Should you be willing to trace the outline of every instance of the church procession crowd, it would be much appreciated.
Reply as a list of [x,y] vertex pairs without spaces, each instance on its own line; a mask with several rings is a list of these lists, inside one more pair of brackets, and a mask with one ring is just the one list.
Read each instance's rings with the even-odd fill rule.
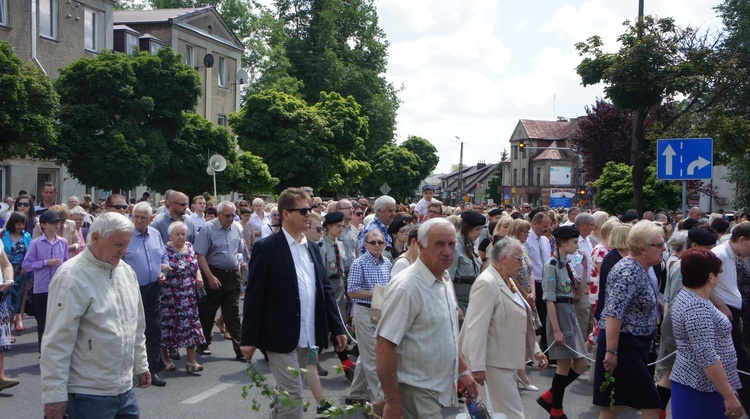
[[[200,357],[210,357],[214,326],[232,343],[236,362],[251,363],[258,349],[268,364],[277,386],[293,403],[276,403],[271,415],[280,418],[303,418],[306,383],[316,403],[316,417],[327,417],[331,407],[319,380],[330,373],[319,363],[321,351],[333,350],[350,385],[344,404],[365,406],[375,418],[440,418],[443,407],[484,400],[491,409],[510,418],[537,417],[565,418],[565,389],[587,371],[592,385],[592,404],[601,407],[600,418],[615,418],[630,406],[648,418],[741,418],[750,406],[750,318],[750,225],[748,213],[704,213],[694,206],[685,218],[668,210],[614,214],[575,207],[560,209],[522,205],[449,207],[434,198],[434,189],[426,185],[417,204],[398,204],[390,195],[323,201],[310,187],[287,188],[273,204],[260,199],[216,202],[210,197],[167,190],[164,201],[152,205],[147,194],[137,201],[115,193],[94,203],[88,195],[59,204],[55,185],[45,183],[38,206],[34,196],[23,191],[3,204],[0,258],[0,392],[20,384],[3,372],[17,334],[25,333],[24,315],[36,317],[43,407],[46,418],[139,417],[141,413],[133,387],[168,386],[167,370],[201,374]],[[526,374],[527,367],[556,368],[549,388],[538,389]],[[539,392],[534,411],[524,411],[520,391]]]

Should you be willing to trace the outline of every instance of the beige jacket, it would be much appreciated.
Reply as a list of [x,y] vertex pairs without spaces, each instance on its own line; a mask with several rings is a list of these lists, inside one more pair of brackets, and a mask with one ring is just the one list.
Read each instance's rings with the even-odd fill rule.
[[516,300],[496,269],[491,265],[478,276],[471,289],[469,310],[465,318],[459,340],[459,347],[469,365],[472,372],[486,371],[487,366],[514,370],[523,368],[526,360],[533,359],[533,354],[539,350],[531,320],[532,316],[531,309],[525,301],[521,304]]

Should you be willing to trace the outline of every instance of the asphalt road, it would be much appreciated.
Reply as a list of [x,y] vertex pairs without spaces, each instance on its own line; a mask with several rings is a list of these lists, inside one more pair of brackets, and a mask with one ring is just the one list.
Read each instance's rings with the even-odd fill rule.
[[[211,418],[268,418],[268,400],[261,396],[257,389],[251,389],[247,399],[242,398],[242,388],[250,382],[246,374],[246,364],[234,360],[231,344],[214,329],[212,356],[198,356],[205,369],[202,373],[188,375],[185,371],[185,351],[181,351],[182,359],[175,362],[179,370],[159,374],[169,383],[163,388],[152,387],[136,390],[143,418],[183,418],[188,417]],[[6,375],[20,379],[22,383],[14,388],[0,392],[0,418],[38,418],[43,416],[41,397],[39,364],[37,350],[36,324],[33,318],[25,317],[26,332],[17,336],[17,341],[10,352],[6,353],[5,365]],[[570,418],[594,419],[598,417],[599,409],[591,404],[592,387],[585,374],[566,390],[564,408]],[[322,356],[322,363],[330,372],[328,376],[320,379],[326,395],[339,405],[343,404],[349,386],[344,377],[335,373],[334,367],[339,361],[329,349]],[[547,418],[546,412],[535,403],[538,392],[521,391],[527,418]],[[554,372],[550,370],[542,372],[529,369],[530,380],[544,391],[549,386]],[[268,365],[258,351],[253,361],[254,367],[273,383]],[[454,418],[465,410],[457,406],[443,410],[443,418]],[[640,412],[628,410],[620,417],[625,418],[641,418]],[[251,409],[253,398],[261,403],[261,410],[257,412]],[[312,394],[306,389],[306,399],[314,404]],[[304,416],[313,418],[316,414],[313,408]]]

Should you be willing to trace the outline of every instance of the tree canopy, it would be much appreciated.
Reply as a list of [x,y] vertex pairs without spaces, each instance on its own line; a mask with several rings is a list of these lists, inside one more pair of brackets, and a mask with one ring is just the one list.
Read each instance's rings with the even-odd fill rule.
[[[632,167],[624,163],[609,162],[605,165],[602,175],[593,183],[596,188],[595,201],[597,207],[612,214],[623,214],[629,209],[634,208],[632,199],[633,189],[633,184],[630,179],[632,175]],[[656,169],[654,165],[646,166],[644,181],[644,208],[678,208],[681,201],[681,188],[673,182],[656,180]]]
[[142,184],[156,171],[165,167],[170,148],[185,123],[184,112],[194,109],[201,91],[200,78],[191,67],[181,63],[179,56],[169,48],[161,48],[156,56],[145,52],[132,55],[103,52],[94,59],[83,58],[62,69],[55,86],[60,95],[61,107],[59,122],[61,140],[51,153],[59,163],[67,166],[70,173],[84,184],[107,190],[130,189]]
[[23,62],[17,57],[9,43],[0,40],[0,93],[0,139],[0,160],[16,157],[30,157],[51,158],[45,151],[55,144],[57,138],[54,123],[59,104],[59,99],[51,81],[39,70]]

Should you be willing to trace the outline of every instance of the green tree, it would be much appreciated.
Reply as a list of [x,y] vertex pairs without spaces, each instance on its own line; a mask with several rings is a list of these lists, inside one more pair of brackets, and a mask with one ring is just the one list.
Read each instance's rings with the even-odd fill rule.
[[366,178],[363,184],[364,190],[368,195],[381,195],[379,189],[383,183],[388,183],[391,189],[388,194],[400,202],[405,198],[412,199],[421,179],[419,172],[415,169],[419,166],[419,157],[407,149],[401,146],[391,145],[384,146],[375,154],[372,165],[373,169],[372,174]]
[[593,36],[585,42],[576,44],[576,48],[584,58],[576,69],[584,86],[603,82],[606,97],[612,102],[616,110],[633,112],[631,136],[630,161],[632,166],[633,206],[641,213],[644,208],[644,194],[646,166],[656,157],[651,153],[652,145],[645,133],[644,125],[649,114],[666,99],[680,94],[688,98],[686,106],[662,125],[665,130],[684,113],[701,112],[710,107],[717,97],[711,89],[724,63],[717,52],[718,42],[691,28],[680,29],[671,18],[656,19],[648,15],[635,23],[625,22],[627,31],[618,37],[621,47],[618,53],[605,53],[602,49],[603,44],[600,36]]
[[0,91],[2,95],[0,102],[0,160],[16,157],[30,156],[44,158],[51,158],[44,152],[57,142],[54,122],[59,105],[59,99],[51,81],[42,72],[23,62],[16,56],[11,45],[3,40],[0,44]]
[[260,194],[268,194],[272,192],[275,186],[279,183],[279,179],[271,175],[268,166],[261,157],[252,154],[246,151],[237,154],[235,161],[229,164],[226,173],[227,179],[224,184],[227,190],[240,192],[246,196],[252,196]]
[[412,152],[418,157],[420,162],[416,170],[419,174],[420,180],[428,177],[435,169],[439,161],[439,157],[437,153],[437,149],[427,140],[417,136],[410,135],[400,146]]
[[[503,184],[502,177],[502,164],[498,163],[489,182],[487,190],[487,197],[493,199],[494,203],[500,205],[504,203],[504,200],[502,188]],[[501,163],[507,161],[508,157],[508,153],[507,150],[503,150],[501,157]]]
[[104,52],[94,59],[80,59],[62,70],[55,86],[60,95],[61,107],[59,122],[61,140],[52,153],[60,164],[66,165],[70,173],[82,183],[104,189],[130,189],[142,184],[152,173],[165,167],[171,143],[176,139],[185,121],[184,112],[194,109],[201,91],[200,79],[192,68],[180,62],[179,55],[174,54],[170,48],[163,48],[155,56],[143,51],[135,56]]
[[[605,166],[601,176],[593,183],[597,190],[595,197],[596,206],[612,214],[622,214],[629,209],[634,208],[633,196],[632,167],[623,163],[608,162]],[[656,180],[656,169],[654,165],[648,165],[645,170],[643,193],[644,203],[644,208],[650,209],[659,208],[679,208],[681,200],[681,187],[672,182]]]

